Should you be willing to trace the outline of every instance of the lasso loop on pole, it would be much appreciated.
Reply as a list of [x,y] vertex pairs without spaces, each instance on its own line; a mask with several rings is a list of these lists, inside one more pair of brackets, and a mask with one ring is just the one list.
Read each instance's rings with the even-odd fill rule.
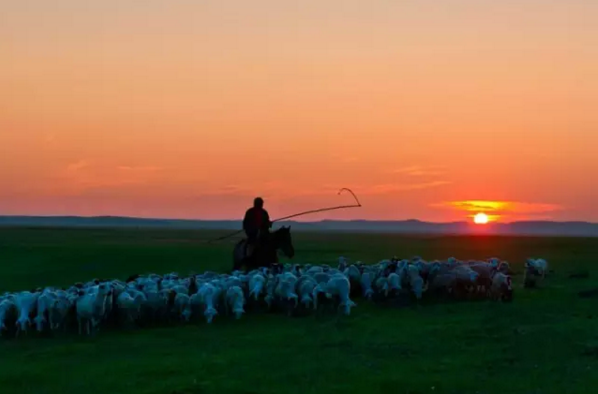
[[[306,211],[288,216],[277,219],[273,221],[273,223],[304,215],[323,212],[343,209],[356,208],[363,207],[354,192],[350,189],[346,188],[341,188],[337,194],[340,195],[344,192],[347,192],[351,194],[355,201],[355,204],[347,205],[343,205]],[[208,242],[210,243],[226,239],[240,234],[243,230],[238,231],[234,232],[210,241]]]

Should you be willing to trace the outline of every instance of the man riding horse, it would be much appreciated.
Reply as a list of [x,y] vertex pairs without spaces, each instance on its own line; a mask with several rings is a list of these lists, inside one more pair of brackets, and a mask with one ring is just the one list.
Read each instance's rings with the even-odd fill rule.
[[247,210],[243,222],[243,229],[247,235],[246,256],[250,256],[255,252],[257,248],[263,247],[268,240],[269,234],[270,236],[269,230],[272,226],[268,212],[263,208],[264,202],[262,198],[258,197],[254,199],[253,207]]

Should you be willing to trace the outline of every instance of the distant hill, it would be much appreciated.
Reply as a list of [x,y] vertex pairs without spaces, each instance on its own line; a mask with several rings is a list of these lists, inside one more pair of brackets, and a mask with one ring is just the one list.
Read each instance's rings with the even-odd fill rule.
[[[347,221],[326,220],[315,222],[279,222],[278,225],[292,225],[294,231],[376,232],[391,233],[431,234],[477,234],[559,236],[598,237],[598,224],[583,222],[562,222],[536,221],[505,223],[495,223],[484,226],[476,226],[467,222],[438,223],[424,222],[416,220],[398,221],[375,221],[359,220]],[[0,226],[55,227],[108,228],[152,228],[177,229],[229,230],[233,231],[241,228],[241,222],[230,220],[214,221],[208,220],[150,219],[140,218],[118,217],[71,217],[0,216]]]

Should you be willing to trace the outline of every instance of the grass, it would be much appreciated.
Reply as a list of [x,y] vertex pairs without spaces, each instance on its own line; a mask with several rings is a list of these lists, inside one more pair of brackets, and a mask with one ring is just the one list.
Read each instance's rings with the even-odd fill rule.
[[[409,257],[417,254],[427,259],[451,257],[470,258],[502,257],[520,272],[524,259],[531,256],[545,257],[555,272],[539,290],[522,290],[520,276],[515,277],[515,302],[507,305],[485,302],[451,303],[428,303],[417,308],[390,309],[356,300],[358,304],[349,318],[288,318],[282,315],[248,314],[240,322],[217,316],[215,324],[123,331],[102,331],[97,337],[35,338],[0,341],[0,394],[86,393],[204,394],[209,393],[542,393],[595,393],[598,382],[598,299],[579,299],[577,291],[598,286],[598,266],[594,263],[598,253],[598,240],[589,238],[448,237],[359,234],[304,234],[295,234],[296,259],[304,263],[332,263],[341,255],[371,263],[393,255]],[[66,285],[94,278],[125,278],[132,273],[177,271],[182,274],[231,268],[232,240],[210,245],[204,241],[220,234],[214,232],[133,230],[7,229],[0,229],[0,291],[24,290],[47,285]],[[569,272],[589,270],[588,279],[568,279]]]

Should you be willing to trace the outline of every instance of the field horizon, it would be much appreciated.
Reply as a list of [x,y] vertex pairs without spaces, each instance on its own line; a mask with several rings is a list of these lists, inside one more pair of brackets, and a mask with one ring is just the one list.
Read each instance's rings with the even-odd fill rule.
[[[541,236],[598,237],[598,223],[579,221],[531,221],[495,222],[482,225],[476,225],[468,221],[446,222],[428,222],[415,219],[401,220],[366,220],[362,219],[344,220],[323,219],[314,221],[280,221],[275,225],[291,225],[294,231],[313,232],[393,233],[400,234],[474,235],[478,234],[499,235],[534,235]],[[240,220],[215,220],[152,218],[115,216],[0,216],[0,227],[54,227],[77,228],[152,228],[156,229],[223,230],[235,231],[241,228],[242,224]]]

